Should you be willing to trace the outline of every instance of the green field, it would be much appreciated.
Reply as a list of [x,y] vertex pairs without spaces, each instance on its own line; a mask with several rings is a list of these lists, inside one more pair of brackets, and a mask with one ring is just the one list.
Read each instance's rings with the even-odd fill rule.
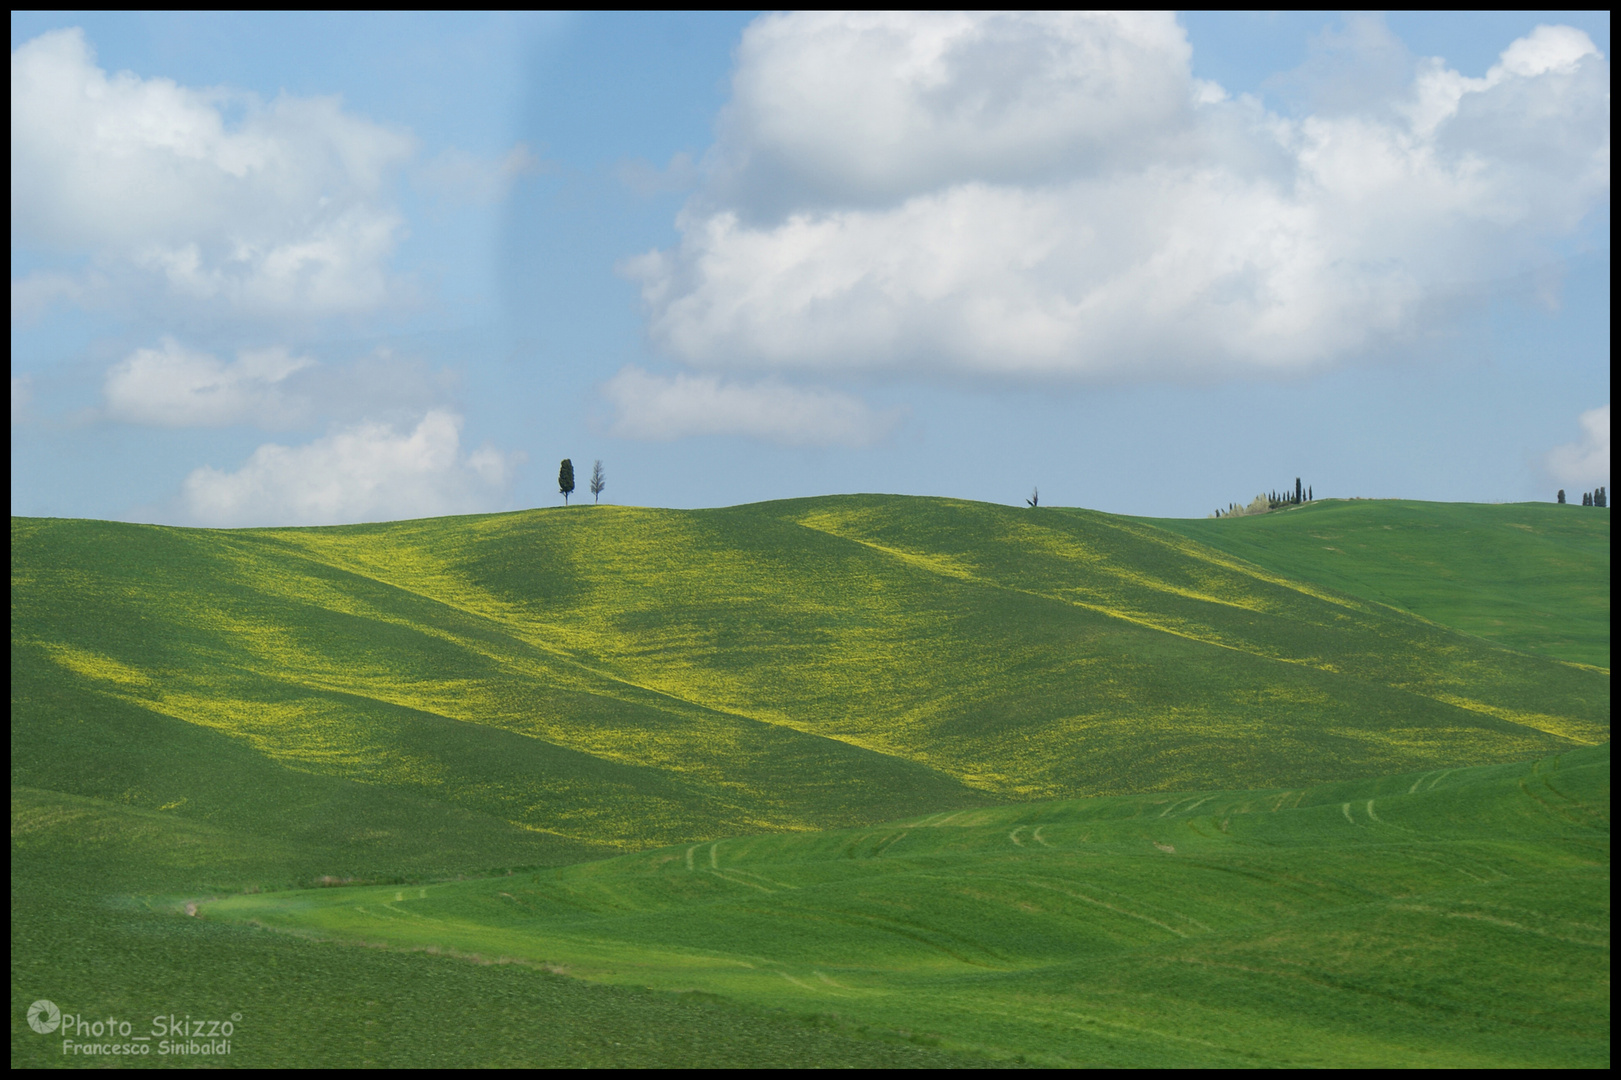
[[1605,1066],[1608,1047],[1608,970],[1609,746],[1520,766],[1478,767],[1282,791],[1117,797],[943,813],[869,829],[727,839],[541,872],[454,883],[330,889],[233,897],[203,904],[198,917],[407,949],[429,947],[558,968],[594,981],[706,992],[791,1012],[821,1012],[912,1032],[945,1049],[1048,1065]]
[[[217,531],[14,517],[12,537],[13,1063],[55,1061],[21,1019],[35,997],[137,1013],[155,998],[268,1018],[231,1063],[327,1063],[846,1063],[1218,1061],[1123,1033],[1116,1052],[1065,1027],[1008,1021],[1019,1037],[957,1037],[966,978],[1014,1011],[1061,1007],[1062,964],[1038,961],[1041,948],[1098,944],[1089,986],[1121,951],[1164,946],[1104,929],[1089,938],[1056,909],[1023,947],[973,977],[904,952],[855,1006],[797,995],[798,968],[759,976],[774,992],[624,958],[662,948],[637,934],[579,930],[607,950],[544,954],[537,942],[577,940],[532,921],[510,948],[491,949],[490,896],[595,887],[645,898],[644,925],[667,928],[670,956],[703,953],[703,922],[679,906],[736,903],[712,890],[740,866],[811,890],[829,845],[856,844],[878,824],[969,811],[935,834],[979,846],[965,819],[991,832],[1140,811],[1193,791],[1295,791],[1531,761],[1589,776],[1609,735],[1607,511],[1329,502],[1257,518],[1172,523],[931,499],[855,495],[686,512],[596,506],[338,528]],[[178,897],[251,896],[322,882],[410,883],[467,910],[470,938],[398,942],[536,961],[485,965],[412,951],[345,948],[233,924],[218,905],[196,920],[177,914]],[[1593,887],[1608,927],[1608,863],[1586,818],[1580,838],[1555,831],[1489,857],[1491,879],[1557,926],[1581,921]],[[1596,968],[1593,939],[1549,969],[1549,994],[1573,1004],[1535,1052],[1568,1064],[1607,1057],[1608,933]],[[1378,883],[1359,907],[1320,896],[1273,929],[1281,957],[1361,934],[1359,917],[1407,934],[1392,897],[1445,894],[1440,880]],[[1257,1061],[1390,1061],[1441,1022],[1429,1013],[1381,1028],[1370,1020],[1315,1057],[1281,1034],[1212,1044]],[[1095,1012],[1105,1026],[1169,1015],[1177,978],[1245,978],[1160,951]],[[1258,880],[1314,878],[1308,837],[1324,822],[1288,811],[1265,827],[1300,833]],[[1518,1063],[1510,1050],[1459,1034],[1488,1022],[1456,1020],[1435,1061]],[[1468,547],[1443,585],[1418,589],[1413,571],[1451,545]],[[900,825],[919,860],[1000,859],[1055,852],[929,850]],[[1566,985],[1582,963],[1602,982],[1603,1039],[1584,1027],[1598,997]],[[1504,994],[1524,968],[1481,961],[1470,986]],[[1338,528],[1355,557],[1322,566],[1316,519]],[[849,865],[848,888],[894,864],[890,851]],[[1466,813],[1433,844],[1483,844]],[[668,866],[648,878],[647,860],[693,849],[694,871]],[[1513,812],[1480,793],[1479,827]],[[1340,851],[1335,875],[1375,875]],[[1211,930],[1198,949],[1237,939],[1193,911]],[[478,1039],[438,1036],[447,1016]],[[321,915],[308,932],[353,936]],[[1570,796],[1591,817],[1597,796],[1586,787]],[[540,1035],[514,1017],[556,1015]],[[900,998],[934,1001],[922,1012],[895,1011]],[[343,1033],[305,1034],[328,1015]],[[1117,885],[1138,872],[1122,850]]]
[[1262,515],[1219,519],[1154,519],[1155,524],[1289,576],[1321,583],[1520,650],[1606,668],[1610,665],[1608,509],[1539,503],[1499,505],[1425,503],[1387,500],[1335,500],[1312,503]]

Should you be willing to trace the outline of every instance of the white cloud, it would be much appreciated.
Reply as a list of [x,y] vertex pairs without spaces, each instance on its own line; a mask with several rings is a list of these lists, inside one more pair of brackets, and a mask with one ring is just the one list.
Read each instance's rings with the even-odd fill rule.
[[267,443],[259,447],[239,470],[230,473],[204,466],[189,474],[183,485],[182,502],[187,518],[199,524],[220,527],[260,525],[335,524],[467,513],[496,509],[509,485],[520,456],[504,454],[489,445],[467,454],[460,447],[461,416],[438,410],[429,412],[411,432],[402,434],[386,424],[362,423],[296,448]]
[[1554,448],[1545,458],[1545,467],[1555,482],[1578,487],[1589,487],[1608,483],[1610,472],[1610,404],[1584,412],[1580,416],[1581,437],[1579,441]]
[[210,354],[187,350],[171,338],[164,338],[158,348],[140,348],[108,370],[104,386],[108,415],[117,420],[168,427],[208,427],[247,423],[269,428],[295,421],[308,404],[286,394],[281,384],[287,377],[316,363],[308,357],[295,357],[282,348],[242,351],[235,362],[227,365]]
[[886,203],[958,182],[1018,182],[1161,156],[1171,150],[1165,141],[1191,124],[1190,46],[1170,13],[1068,14],[858,13],[814,12],[758,18],[744,33],[733,78],[733,95],[721,118],[715,184],[731,206],[770,209],[786,194],[796,206]]
[[1599,55],[1597,48],[1585,32],[1566,26],[1538,25],[1528,37],[1514,41],[1500,56],[1501,63],[1488,72],[1488,82],[1500,81],[1504,73],[1525,77],[1534,77],[1551,72],[1566,74],[1574,72],[1583,57]]
[[[251,95],[181,86],[169,79],[107,73],[99,67],[81,29],[44,33],[11,52],[12,242],[91,254],[114,288],[133,288],[127,278],[156,282],[172,296],[227,304],[234,311],[257,314],[354,312],[374,308],[390,299],[386,264],[404,225],[388,199],[391,175],[415,152],[411,135],[348,114],[336,98],[279,97],[267,106]],[[24,290],[25,298],[70,293],[44,278]]]
[[[1440,300],[1481,277],[1508,277],[1609,198],[1609,66],[1581,31],[1545,26],[1511,45],[1486,79],[1467,80],[1438,62],[1382,63],[1380,79],[1338,86],[1332,109],[1288,119],[1191,77],[1186,36],[1169,15],[767,15],[746,30],[707,182],[678,218],[679,245],[623,262],[621,270],[641,284],[654,342],[693,365],[807,370],[901,368],[1022,376],[1153,378],[1295,371],[1333,363],[1386,342],[1423,333]],[[1381,34],[1358,31],[1349,46],[1391,50]]]
[[629,365],[603,386],[604,396],[616,407],[617,415],[609,432],[627,438],[666,441],[696,435],[744,435],[789,445],[825,445],[868,446],[891,432],[900,418],[893,412],[878,412],[857,398],[827,390],[805,389],[774,383],[744,385],[706,376],[677,375],[673,378],[658,376]]

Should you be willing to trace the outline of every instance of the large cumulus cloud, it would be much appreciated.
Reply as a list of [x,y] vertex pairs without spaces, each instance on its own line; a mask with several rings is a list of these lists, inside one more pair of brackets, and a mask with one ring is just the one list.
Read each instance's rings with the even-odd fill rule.
[[387,263],[405,227],[389,196],[393,177],[415,150],[411,135],[350,114],[336,98],[279,97],[267,104],[243,92],[185,87],[167,79],[103,71],[80,29],[44,33],[13,51],[11,66],[11,213],[13,242],[39,250],[91,255],[90,270],[77,277],[45,271],[12,282],[14,318],[58,299],[86,302],[143,294],[253,316],[325,315],[372,310],[392,297]]
[[1400,77],[1288,117],[1192,77],[1187,37],[1171,15],[833,14],[767,15],[746,30],[706,181],[679,217],[680,244],[624,263],[642,289],[654,341],[694,366],[837,372],[904,370],[1026,377],[1178,378],[1295,371],[1326,365],[1423,331],[1451,294],[1522,269],[1609,199],[1609,65],[1581,31],[1546,26],[1509,45],[1485,77],[1467,78],[1440,61],[1398,56]]

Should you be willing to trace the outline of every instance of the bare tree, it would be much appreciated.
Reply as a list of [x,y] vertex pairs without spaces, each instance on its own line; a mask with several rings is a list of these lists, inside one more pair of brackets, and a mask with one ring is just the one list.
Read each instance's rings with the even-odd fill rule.
[[1033,488],[1032,495],[1026,499],[1028,506],[1035,509],[1039,504],[1039,488]]
[[605,488],[605,474],[601,460],[597,459],[594,463],[589,487],[594,499],[594,503],[598,501],[598,497]]

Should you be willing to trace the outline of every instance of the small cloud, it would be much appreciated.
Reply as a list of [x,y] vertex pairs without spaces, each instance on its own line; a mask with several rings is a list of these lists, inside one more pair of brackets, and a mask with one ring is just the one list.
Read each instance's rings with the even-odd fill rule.
[[304,403],[285,394],[279,384],[293,373],[315,366],[315,360],[294,356],[282,348],[241,351],[234,363],[226,364],[210,354],[183,349],[174,339],[165,337],[158,348],[139,349],[109,369],[104,386],[108,416],[122,421],[166,427],[216,427],[245,422],[268,428],[283,425],[303,411]]
[[1577,441],[1556,447],[1545,456],[1545,469],[1556,483],[1579,487],[1607,484],[1610,472],[1610,404],[1587,411],[1580,415],[1581,438]]
[[696,186],[700,178],[699,171],[691,155],[681,151],[673,156],[662,171],[643,158],[625,159],[615,169],[619,181],[637,195],[646,198],[662,193],[688,190]]
[[878,412],[858,398],[832,391],[800,388],[773,382],[750,384],[724,382],[712,376],[678,375],[672,378],[655,375],[629,365],[603,386],[603,394],[618,410],[609,433],[626,438],[666,441],[697,435],[743,435],[788,445],[820,445],[869,446],[887,436],[900,420],[899,410]]
[[299,447],[262,444],[235,473],[203,466],[186,478],[181,498],[186,517],[198,524],[218,527],[337,524],[478,512],[498,507],[522,455],[504,454],[489,444],[465,454],[459,441],[463,417],[441,410],[430,411],[408,434],[374,421],[358,424]]
[[1532,78],[1548,73],[1568,74],[1574,71],[1583,58],[1601,54],[1586,32],[1568,26],[1540,24],[1526,37],[1517,40],[1501,53],[1500,62],[1487,77],[1493,80],[1498,76],[1497,68],[1518,76]]
[[418,169],[414,178],[417,188],[448,202],[468,204],[490,204],[504,199],[512,186],[520,177],[544,174],[549,168],[526,144],[519,142],[505,155],[498,159],[483,158],[453,147],[442,152]]

